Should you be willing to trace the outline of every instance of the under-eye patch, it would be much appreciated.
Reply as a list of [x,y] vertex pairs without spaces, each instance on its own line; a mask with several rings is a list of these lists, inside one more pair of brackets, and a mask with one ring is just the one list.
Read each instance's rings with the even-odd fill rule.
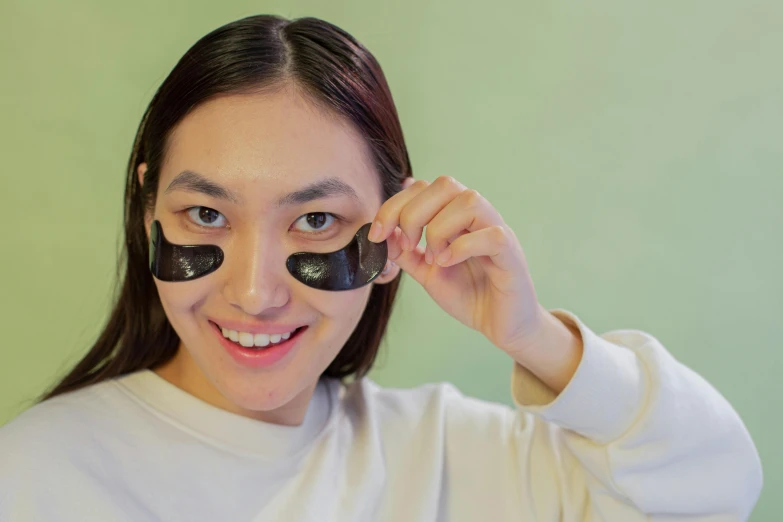
[[160,222],[156,220],[152,223],[150,234],[149,257],[150,269],[153,275],[160,280],[172,282],[187,281],[201,277],[217,270],[224,260],[224,252],[216,245],[176,245],[169,242],[165,237]]
[[306,285],[317,289],[334,291],[355,289],[370,283],[379,275],[385,266],[387,259],[387,247],[386,242],[374,243],[367,238],[372,223],[367,223],[358,230],[351,242],[341,249],[330,253],[313,253],[301,252],[295,253],[288,257],[286,265],[290,273],[298,280]]
[[[367,223],[358,230],[351,242],[339,250],[327,253],[296,252],[287,258],[286,267],[294,278],[306,285],[320,290],[337,291],[355,289],[370,283],[379,276],[387,261],[387,242],[373,243],[367,238],[372,223]],[[152,223],[150,235],[150,269],[153,275],[160,280],[173,282],[188,281],[204,276],[218,269],[224,260],[223,251],[217,245],[174,245],[165,238],[160,222],[156,220]]]

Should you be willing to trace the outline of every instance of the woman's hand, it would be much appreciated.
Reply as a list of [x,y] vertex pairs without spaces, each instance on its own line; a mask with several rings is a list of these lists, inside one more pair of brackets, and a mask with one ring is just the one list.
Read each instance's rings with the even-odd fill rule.
[[[403,190],[387,200],[378,211],[369,239],[377,242],[387,239],[388,258],[414,278],[443,309],[462,323],[482,333],[494,344],[519,361],[521,356],[540,335],[543,326],[551,324],[549,313],[539,305],[522,248],[515,234],[492,205],[475,190],[469,189],[450,176],[441,176],[432,183],[422,180],[407,179]],[[426,249],[418,245],[426,225]]]

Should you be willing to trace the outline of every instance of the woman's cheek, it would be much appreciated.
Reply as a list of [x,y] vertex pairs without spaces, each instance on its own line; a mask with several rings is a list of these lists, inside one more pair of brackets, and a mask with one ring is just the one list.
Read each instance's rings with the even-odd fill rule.
[[[308,299],[309,303],[323,315],[346,323],[346,327],[350,323],[349,319],[358,313],[357,322],[369,298],[372,285],[368,285],[354,290],[340,291],[328,291],[307,289],[309,294]],[[355,324],[351,327],[352,331]]]
[[[177,282],[166,282],[155,279],[155,283],[161,300],[167,313],[172,314],[182,313],[191,311],[204,301],[212,290],[212,285],[208,278],[202,278],[191,281]],[[175,320],[170,316],[170,320]]]

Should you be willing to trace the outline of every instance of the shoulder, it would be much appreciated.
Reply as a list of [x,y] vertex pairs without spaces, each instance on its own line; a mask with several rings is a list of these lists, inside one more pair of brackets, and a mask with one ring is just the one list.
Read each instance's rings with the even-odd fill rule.
[[111,379],[57,396],[30,407],[0,428],[0,519],[7,520],[50,519],[55,511],[58,518],[72,518],[66,512],[74,507],[73,498],[82,498],[106,485],[104,470],[115,468],[110,453],[106,451],[105,442],[107,434],[120,433],[127,427],[118,427],[118,418],[122,416],[123,394]]
[[17,416],[0,428],[0,477],[19,468],[32,465],[36,462],[47,462],[49,466],[62,459],[67,459],[69,453],[88,445],[90,441],[103,424],[110,422],[113,406],[112,396],[118,392],[112,382],[106,381],[55,397],[34,405]]

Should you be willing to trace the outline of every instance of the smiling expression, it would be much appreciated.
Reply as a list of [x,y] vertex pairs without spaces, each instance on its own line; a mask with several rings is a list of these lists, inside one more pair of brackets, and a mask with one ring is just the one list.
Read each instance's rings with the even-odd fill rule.
[[[389,282],[397,275],[395,271],[365,287],[341,292],[328,292],[310,288],[295,280],[286,268],[286,259],[294,252],[332,252],[345,246],[362,225],[371,221],[382,204],[381,184],[365,142],[349,123],[315,106],[287,88],[274,93],[223,96],[204,103],[187,115],[173,130],[161,172],[154,214],[146,217],[148,234],[153,218],[160,221],[170,242],[182,245],[210,244],[219,246],[226,254],[220,270],[193,281],[171,283],[155,280],[163,307],[181,342],[175,358],[154,371],[171,382],[213,405],[250,417],[287,424],[300,422],[318,379],[351,335],[362,315],[373,285]],[[261,335],[286,332],[301,327],[293,347],[266,365],[246,365],[227,348],[220,328]]]

